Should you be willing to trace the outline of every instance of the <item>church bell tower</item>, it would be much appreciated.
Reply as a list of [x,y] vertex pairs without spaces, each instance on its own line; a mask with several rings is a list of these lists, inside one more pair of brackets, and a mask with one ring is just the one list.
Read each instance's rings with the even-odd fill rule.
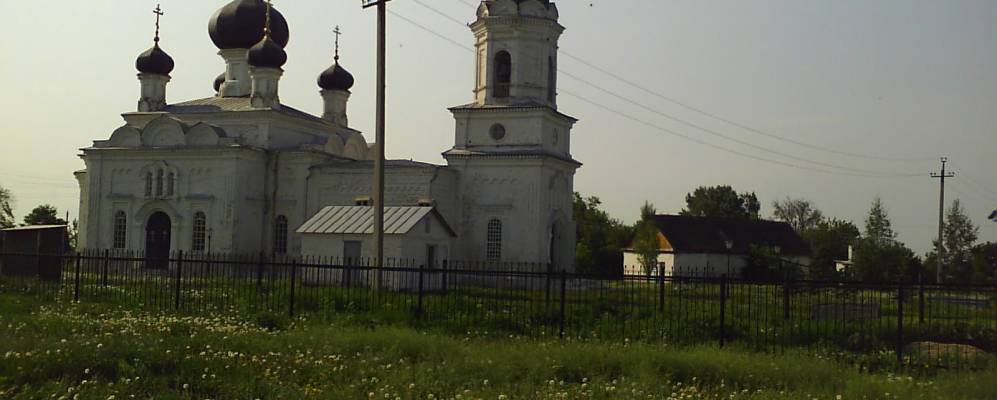
[[475,85],[476,105],[505,105],[522,104],[547,105],[556,109],[557,43],[564,28],[559,24],[556,6],[548,1],[530,0],[526,1],[506,0],[482,1],[477,12],[477,19],[470,27],[475,36],[476,62],[476,80]]
[[570,130],[577,120],[557,110],[557,75],[558,41],[565,28],[559,24],[557,6],[548,0],[483,0],[477,10],[477,20],[469,26],[475,38],[475,71],[474,102],[451,108],[456,121],[455,143],[453,148],[443,154],[450,167],[460,171],[461,225],[465,231],[460,234],[464,259],[497,262],[534,262],[555,264],[557,268],[572,268],[574,261],[574,224],[572,213],[573,177],[580,163],[572,158],[570,150]]

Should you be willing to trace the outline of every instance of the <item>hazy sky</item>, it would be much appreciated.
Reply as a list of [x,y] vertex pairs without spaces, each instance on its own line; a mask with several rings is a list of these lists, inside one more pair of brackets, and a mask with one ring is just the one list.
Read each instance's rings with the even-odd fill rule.
[[[755,191],[763,202],[763,215],[771,215],[771,201],[789,196],[809,198],[829,215],[861,222],[874,196],[882,196],[902,240],[919,252],[927,251],[937,228],[938,182],[927,175],[938,168],[937,156],[948,156],[959,176],[950,182],[949,199],[960,198],[981,230],[981,240],[997,240],[997,223],[985,220],[997,202],[997,1],[878,0],[682,1],[558,0],[565,33],[561,41],[560,111],[581,119],[573,132],[573,156],[584,163],[575,180],[578,192],[601,197],[610,214],[630,223],[645,199],[654,203],[661,212],[679,212],[686,193],[701,185],[730,184],[740,191]],[[77,151],[123,124],[119,114],[135,109],[139,91],[134,58],[152,45],[154,1],[127,0],[74,2],[0,0],[8,17],[0,27],[0,74],[4,79],[0,97],[2,144],[0,148],[0,184],[15,193],[17,219],[42,202],[77,214],[79,192],[71,173],[83,167]],[[475,0],[397,0],[389,3],[388,157],[443,163],[440,153],[453,144],[453,121],[446,107],[470,102],[473,79],[472,34],[460,23],[473,21]],[[350,122],[371,140],[374,121],[374,13],[360,8],[360,0],[287,0],[275,2],[290,24],[289,60],[280,90],[283,103],[318,115],[322,112],[315,77],[332,62],[334,25],[343,27],[342,62],[358,79],[350,104]],[[206,32],[209,17],[225,0],[159,0],[165,10],[162,46],[178,63],[167,94],[170,103],[212,96],[211,82],[225,68]],[[742,125],[731,125],[666,100],[671,99]]]

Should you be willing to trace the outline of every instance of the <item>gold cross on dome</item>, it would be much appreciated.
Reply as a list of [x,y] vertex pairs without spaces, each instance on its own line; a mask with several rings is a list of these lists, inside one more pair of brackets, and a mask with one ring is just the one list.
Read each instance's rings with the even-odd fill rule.
[[270,36],[271,32],[271,11],[272,5],[270,0],[266,0],[266,10],[265,31],[265,36]]
[[160,22],[160,17],[164,15],[165,15],[160,6],[158,3],[156,8],[153,12],[156,16],[156,28],[154,41],[157,43],[159,42]]
[[338,61],[339,59],[339,40],[342,33],[339,26],[337,25],[333,31],[335,35],[335,60]]

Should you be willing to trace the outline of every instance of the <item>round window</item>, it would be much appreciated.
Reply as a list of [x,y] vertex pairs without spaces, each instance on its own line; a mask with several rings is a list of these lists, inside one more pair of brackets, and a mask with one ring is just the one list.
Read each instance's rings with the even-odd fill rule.
[[506,135],[506,131],[505,127],[501,124],[493,124],[490,129],[490,135],[494,140],[498,141],[503,139]]

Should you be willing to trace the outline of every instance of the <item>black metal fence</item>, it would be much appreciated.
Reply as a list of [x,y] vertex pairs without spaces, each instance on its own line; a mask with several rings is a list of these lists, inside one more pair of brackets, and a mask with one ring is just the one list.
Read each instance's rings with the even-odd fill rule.
[[608,277],[571,273],[541,264],[447,263],[426,267],[403,260],[388,260],[381,269],[368,260],[342,260],[319,257],[278,257],[262,255],[174,254],[167,260],[148,260],[140,253],[94,250],[65,255],[0,254],[0,291],[13,291],[77,302],[103,302],[152,311],[265,313],[325,317],[348,314],[369,316],[374,319],[423,324],[464,334],[510,334],[535,337],[646,341],[688,345],[702,344],[733,345],[766,351],[804,348],[855,360],[865,364],[941,367],[989,366],[997,349],[997,286],[886,284],[792,280],[764,283],[750,282],[683,268],[688,276],[638,276]]

